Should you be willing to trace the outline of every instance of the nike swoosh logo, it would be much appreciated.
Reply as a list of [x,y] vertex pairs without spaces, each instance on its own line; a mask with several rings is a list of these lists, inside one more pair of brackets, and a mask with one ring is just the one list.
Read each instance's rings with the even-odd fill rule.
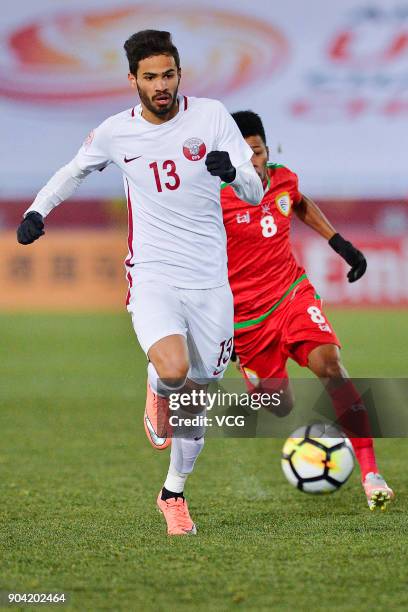
[[127,158],[127,157],[125,154],[124,161],[126,163],[128,163],[133,161],[143,156],[140,155],[132,158]]
[[145,421],[153,441],[157,446],[161,446],[165,443],[167,438],[165,437],[159,437],[155,431],[151,422],[147,415],[145,415]]

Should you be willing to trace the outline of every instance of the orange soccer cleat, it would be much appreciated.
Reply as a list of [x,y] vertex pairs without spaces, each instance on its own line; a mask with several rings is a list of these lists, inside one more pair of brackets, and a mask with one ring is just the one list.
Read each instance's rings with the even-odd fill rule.
[[364,491],[366,495],[368,504],[370,510],[374,510],[378,508],[385,510],[387,506],[394,496],[394,492],[392,490],[387,484],[380,474],[372,472],[369,472],[362,483]]
[[161,499],[161,490],[157,499],[157,504],[159,511],[163,514],[167,524],[167,531],[168,535],[196,535],[197,531],[196,527],[191,518],[189,512],[187,502],[183,497],[172,497],[166,500]]
[[146,402],[144,416],[144,425],[147,437],[154,448],[158,450],[163,450],[171,444],[171,428],[169,422],[169,402],[168,398],[163,397],[155,393],[151,388],[149,382],[147,382],[147,389]]

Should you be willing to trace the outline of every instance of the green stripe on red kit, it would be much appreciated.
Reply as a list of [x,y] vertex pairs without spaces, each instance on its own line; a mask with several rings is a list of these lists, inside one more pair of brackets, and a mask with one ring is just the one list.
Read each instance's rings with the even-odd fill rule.
[[290,293],[294,288],[304,280],[307,279],[307,275],[303,273],[298,279],[294,281],[278,301],[265,313],[259,317],[256,318],[234,323],[234,329],[241,329],[256,325],[262,322],[274,311],[278,308],[278,307]]

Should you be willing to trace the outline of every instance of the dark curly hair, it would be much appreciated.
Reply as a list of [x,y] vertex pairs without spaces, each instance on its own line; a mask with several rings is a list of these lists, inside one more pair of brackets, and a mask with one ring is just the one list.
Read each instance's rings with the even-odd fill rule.
[[130,73],[136,76],[138,68],[139,61],[151,56],[160,55],[168,55],[174,58],[177,68],[180,69],[180,60],[178,50],[173,44],[171,34],[166,31],[152,30],[148,29],[135,33],[125,42],[124,47],[129,64]]
[[246,111],[239,111],[231,114],[233,118],[237,124],[244,138],[255,136],[259,135],[262,139],[265,145],[266,143],[266,137],[264,128],[260,116],[252,111],[248,110]]

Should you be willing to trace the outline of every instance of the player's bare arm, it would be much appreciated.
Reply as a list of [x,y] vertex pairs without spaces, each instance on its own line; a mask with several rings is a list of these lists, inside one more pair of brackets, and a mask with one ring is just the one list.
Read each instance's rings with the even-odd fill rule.
[[302,199],[297,203],[295,203],[294,210],[295,213],[300,220],[320,234],[321,236],[327,240],[331,239],[336,234],[336,230],[315,202],[309,197],[303,194],[302,195]]
[[302,194],[302,198],[294,207],[295,215],[304,223],[313,229],[328,241],[329,245],[348,263],[351,267],[347,275],[349,282],[354,282],[363,276],[367,268],[367,263],[363,253],[359,250],[350,242],[344,239],[335,229],[330,222],[317,205],[311,198]]

